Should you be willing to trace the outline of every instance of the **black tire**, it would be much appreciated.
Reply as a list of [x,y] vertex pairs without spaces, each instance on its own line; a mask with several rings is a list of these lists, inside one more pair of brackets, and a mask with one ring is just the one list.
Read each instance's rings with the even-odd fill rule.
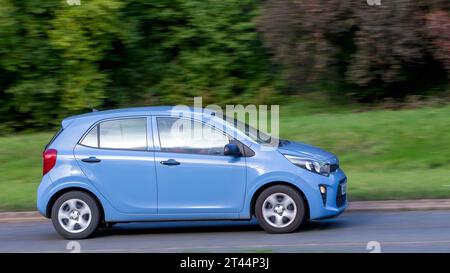
[[[283,185],[276,185],[270,187],[266,189],[258,196],[256,201],[254,210],[259,224],[264,230],[270,233],[288,233],[296,231],[306,220],[306,215],[305,202],[303,198],[296,190],[291,187]],[[295,208],[292,203],[288,206],[290,210],[295,217],[292,217],[293,221],[288,218],[281,212],[282,223],[280,227],[276,227],[270,224],[269,221],[275,224],[273,218],[270,217],[266,220],[263,213],[263,209],[271,210],[270,203],[266,202],[266,198],[275,194],[277,198],[281,197],[286,196],[290,197],[295,205]],[[264,208],[263,205],[270,206]],[[296,209],[296,213],[293,213],[294,209]],[[283,211],[286,210],[283,206]]]
[[[64,194],[57,199],[52,208],[51,218],[54,227],[57,232],[63,237],[67,239],[84,239],[88,238],[94,234],[97,230],[101,221],[101,215],[99,205],[95,199],[90,195],[84,192],[78,191],[72,191]],[[80,209],[87,205],[91,212],[84,215],[81,215],[86,222],[91,221],[86,226],[83,231],[78,231],[84,229],[80,225],[75,224],[75,229],[79,226],[78,230],[70,233],[67,229],[62,226],[68,220],[63,220],[62,224],[58,218],[59,211],[64,204],[63,210],[70,212],[71,211],[70,206],[64,203],[70,200],[81,200],[81,202],[77,201],[75,202],[77,207],[81,206]]]

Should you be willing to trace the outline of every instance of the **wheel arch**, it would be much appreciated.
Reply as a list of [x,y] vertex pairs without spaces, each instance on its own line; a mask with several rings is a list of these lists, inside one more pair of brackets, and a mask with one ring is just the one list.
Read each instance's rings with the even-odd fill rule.
[[92,192],[91,191],[81,187],[69,187],[61,189],[52,195],[47,204],[46,211],[46,215],[44,215],[48,218],[51,218],[52,209],[54,204],[59,197],[68,192],[74,191],[78,191],[83,192],[91,196],[97,203],[99,207],[101,220],[102,221],[104,220],[105,214],[103,206],[101,202],[97,196]]
[[306,209],[306,219],[309,220],[310,218],[310,208],[308,200],[303,192],[300,188],[293,184],[288,182],[282,181],[272,181],[274,182],[269,182],[264,184],[257,189],[252,196],[252,197],[250,205],[250,216],[254,216],[255,214],[255,207],[256,201],[260,194],[266,189],[276,185],[282,185],[287,186],[293,189],[299,193],[302,197],[305,203]]

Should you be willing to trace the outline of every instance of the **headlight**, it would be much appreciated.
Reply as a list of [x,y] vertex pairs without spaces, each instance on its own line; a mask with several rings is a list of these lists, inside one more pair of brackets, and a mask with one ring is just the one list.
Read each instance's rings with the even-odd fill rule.
[[283,155],[292,163],[297,166],[312,172],[326,176],[329,176],[330,172],[330,165],[326,162],[309,159],[301,158],[296,156],[288,155]]

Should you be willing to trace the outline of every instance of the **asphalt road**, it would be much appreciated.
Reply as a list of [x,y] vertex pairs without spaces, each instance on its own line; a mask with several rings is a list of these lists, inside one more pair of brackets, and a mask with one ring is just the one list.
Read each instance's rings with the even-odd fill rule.
[[382,252],[450,252],[450,211],[411,211],[409,212],[372,212],[368,213],[356,212],[345,213],[337,218],[310,223],[304,230],[296,233],[275,235],[266,233],[257,226],[255,222],[202,222],[142,223],[120,224],[109,230],[101,230],[93,239],[74,241],[64,240],[54,231],[50,221],[21,223],[0,223],[0,252],[70,252],[75,249],[84,252],[369,252],[378,250]]

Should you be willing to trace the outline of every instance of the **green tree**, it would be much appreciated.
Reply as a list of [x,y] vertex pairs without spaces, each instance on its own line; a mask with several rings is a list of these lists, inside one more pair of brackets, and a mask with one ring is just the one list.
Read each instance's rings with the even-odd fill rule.
[[72,112],[95,107],[102,105],[103,100],[106,95],[106,87],[111,79],[108,78],[108,74],[102,69],[101,63],[108,58],[107,52],[112,46],[112,42],[119,33],[121,25],[119,18],[120,9],[122,5],[121,2],[114,0],[94,0],[90,1],[83,1],[81,6],[65,6],[57,11],[55,17],[51,22],[52,28],[49,32],[49,39],[52,46],[58,54],[58,57],[61,61],[59,74],[61,83],[60,86],[63,90],[61,97],[60,105],[63,114],[68,114]]
[[[148,102],[171,104],[188,102],[194,96],[203,96],[207,102],[221,103],[250,101],[256,97],[266,98],[275,91],[273,85],[275,76],[269,71],[271,66],[253,22],[259,7],[256,2],[247,0],[241,1],[236,0],[226,1],[209,0],[203,1],[196,0],[186,1],[178,0],[174,1],[158,1],[150,3],[139,1],[128,2],[122,14],[123,32],[113,55],[114,65],[119,68],[111,73],[120,77],[122,82],[111,85],[111,89],[116,90],[120,93],[131,86],[133,90],[139,90],[137,96],[132,95],[132,101],[138,99]],[[264,92],[266,96],[258,96]]]
[[51,124],[59,104],[59,95],[61,90],[57,78],[53,76],[58,73],[59,64],[48,39],[48,33],[50,26],[47,22],[53,20],[55,7],[59,6],[60,1],[20,1],[0,0],[0,111],[0,121],[3,128],[19,128],[23,125],[41,126]]
[[90,108],[108,108],[120,106],[188,103],[194,96],[203,96],[206,103],[216,103],[266,101],[275,93],[276,77],[253,21],[259,9],[258,2],[247,0],[216,1],[212,0],[167,0],[147,1],[91,0],[81,1],[81,5],[69,5],[62,0],[26,1],[0,0],[0,118],[2,129],[9,128],[17,129],[55,125],[65,116],[86,111]]

